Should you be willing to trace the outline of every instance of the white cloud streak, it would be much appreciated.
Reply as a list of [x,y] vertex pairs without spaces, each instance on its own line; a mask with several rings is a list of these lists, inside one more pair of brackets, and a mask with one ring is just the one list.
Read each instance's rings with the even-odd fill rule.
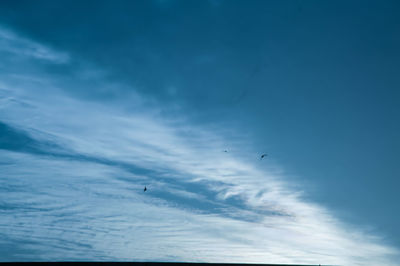
[[[4,184],[1,196],[0,226],[4,244],[35,251],[24,255],[27,260],[119,260],[290,263],[336,264],[345,265],[394,265],[393,258],[399,255],[397,249],[384,244],[382,239],[340,222],[324,207],[302,200],[303,193],[290,187],[287,178],[256,160],[252,162],[242,143],[236,142],[242,149],[241,153],[224,153],[227,136],[192,124],[186,117],[168,118],[158,109],[146,99],[135,94],[129,107],[98,101],[90,101],[71,96],[64,90],[89,77],[77,75],[61,88],[56,87],[57,80],[48,73],[33,76],[24,72],[25,60],[47,60],[56,64],[68,64],[70,56],[49,49],[42,45],[2,29],[0,33],[0,52],[19,59],[11,71],[0,74],[0,121],[25,132],[38,141],[52,142],[63,148],[62,153],[71,157],[54,155],[48,156],[0,150],[0,181]],[[119,86],[96,74],[93,78],[100,79],[104,86]],[[199,207],[195,204],[181,204],[182,199],[198,201]],[[0,252],[0,260],[13,260],[10,256]],[[145,195],[141,189],[147,184],[150,191]],[[218,210],[206,210],[208,205],[217,206]],[[98,70],[88,69],[86,73],[102,73]]]
[[69,56],[65,53],[56,52],[52,49],[38,43],[22,37],[7,29],[3,27],[0,27],[0,51],[10,53],[15,55],[24,57],[25,60],[30,58],[48,61],[59,64],[67,63],[69,60]]

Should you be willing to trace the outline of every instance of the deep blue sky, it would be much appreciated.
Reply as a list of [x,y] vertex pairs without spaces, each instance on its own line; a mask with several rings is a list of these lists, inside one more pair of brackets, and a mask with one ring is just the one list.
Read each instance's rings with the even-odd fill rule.
[[[258,153],[268,152],[270,161],[282,168],[285,176],[304,191],[304,200],[323,205],[336,217],[344,222],[365,228],[383,237],[389,244],[400,247],[399,171],[400,135],[400,4],[396,1],[165,1],[34,1],[2,1],[0,5],[0,24],[26,38],[58,51],[67,53],[71,59],[68,64],[40,63],[40,72],[53,77],[54,83],[72,97],[106,105],[120,102],[129,110],[129,104],[124,99],[132,91],[161,104],[166,116],[176,117],[183,113],[198,127],[219,127],[224,133],[226,150],[241,152],[229,137],[238,132],[247,138],[239,140],[254,151],[254,159],[258,161]],[[103,80],[89,79],[96,74],[90,73],[78,84],[64,88],[82,68],[81,61],[104,71],[106,80],[120,83],[125,86],[102,87]],[[11,137],[0,143],[4,149],[12,150],[7,143],[15,140]],[[0,132],[9,132],[7,125],[0,124]]]

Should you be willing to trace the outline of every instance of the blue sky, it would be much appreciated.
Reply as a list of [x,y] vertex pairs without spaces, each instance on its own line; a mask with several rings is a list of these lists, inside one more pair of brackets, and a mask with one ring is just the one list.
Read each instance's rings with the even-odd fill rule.
[[[296,263],[362,265],[390,265],[398,261],[400,241],[398,197],[399,109],[399,4],[394,1],[105,1],[77,3],[69,1],[4,1],[0,6],[0,219],[0,260],[108,260]],[[259,156],[267,151],[267,160],[259,160]],[[143,194],[144,185],[150,190]]]

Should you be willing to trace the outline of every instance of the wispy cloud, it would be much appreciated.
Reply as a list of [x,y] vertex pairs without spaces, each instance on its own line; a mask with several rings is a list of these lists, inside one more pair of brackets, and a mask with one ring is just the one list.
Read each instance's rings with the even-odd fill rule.
[[[29,71],[44,59],[53,64],[70,64],[71,58],[65,53],[59,53],[9,31],[0,30],[1,53],[15,60],[11,69],[0,63],[3,72],[0,77],[0,128],[3,139],[0,154],[2,192],[0,198],[0,226],[3,236],[0,245],[9,247],[6,252],[0,254],[0,260],[14,260],[13,254],[19,254],[17,259],[36,260],[139,260],[282,263],[309,263],[359,265],[374,264],[389,265],[399,251],[387,245],[378,237],[340,222],[326,208],[304,200],[302,191],[289,184],[289,179],[277,171],[277,166],[266,168],[262,161],[251,159],[251,150],[246,150],[245,142],[239,141],[240,131],[236,135],[227,135],[217,128],[212,130],[195,125],[182,112],[180,117],[171,117],[163,106],[134,92],[124,100],[105,101],[101,99],[89,100],[85,95],[93,91],[127,86],[107,79],[102,71],[83,63],[79,67],[85,72],[72,71],[73,76],[68,78],[51,74],[44,69]],[[241,152],[222,152],[226,147],[228,138]],[[86,94],[78,95],[70,92],[78,87],[86,90]],[[96,80],[96,88],[86,86],[88,80]],[[19,140],[16,145],[8,145],[10,140]],[[150,190],[143,194],[144,185]]]
[[30,58],[42,60],[49,61],[53,63],[60,64],[67,63],[69,60],[69,56],[65,53],[57,52],[52,49],[41,44],[37,42],[32,41],[27,38],[24,38],[7,29],[3,27],[0,27],[0,51],[24,57],[24,60],[30,59]]

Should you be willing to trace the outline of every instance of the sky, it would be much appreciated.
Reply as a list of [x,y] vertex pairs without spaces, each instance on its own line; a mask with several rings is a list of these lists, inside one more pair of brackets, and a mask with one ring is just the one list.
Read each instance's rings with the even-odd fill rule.
[[[159,261],[330,264],[341,265],[396,265],[400,258],[399,160],[400,146],[400,50],[400,4],[396,1],[240,1],[236,0],[188,1],[167,0],[127,1],[4,1],[0,6],[0,261],[63,261],[68,260],[123,261]],[[263,152],[269,155],[260,161]]]

